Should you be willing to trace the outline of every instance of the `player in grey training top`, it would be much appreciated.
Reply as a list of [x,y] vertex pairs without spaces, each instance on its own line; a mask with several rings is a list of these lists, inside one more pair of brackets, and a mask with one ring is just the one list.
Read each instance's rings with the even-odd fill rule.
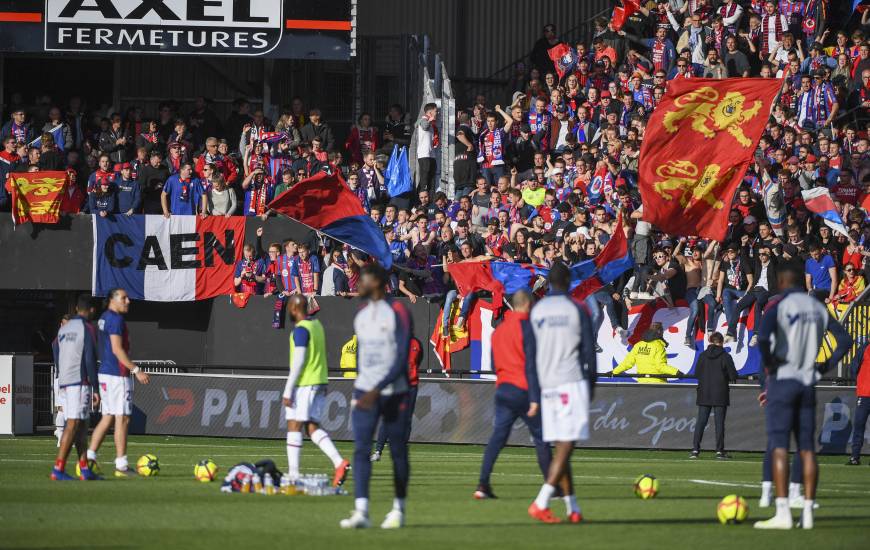
[[[772,449],[773,473],[776,491],[776,515],[769,520],[756,522],[755,527],[761,529],[791,529],[793,525],[787,494],[789,473],[787,457],[790,437],[794,432],[803,464],[805,498],[800,524],[805,529],[813,528],[813,509],[817,478],[817,467],[815,455],[815,385],[822,373],[838,364],[852,344],[852,339],[842,326],[830,314],[825,305],[802,289],[803,270],[800,265],[788,263],[778,268],[778,287],[785,290],[783,296],[772,304],[762,318],[759,334],[759,348],[767,375],[766,406],[766,420],[769,445]],[[827,362],[817,365],[816,360],[827,331],[832,334],[836,343],[836,348]]]
[[528,511],[530,516],[545,523],[557,523],[561,521],[553,515],[549,508],[549,500],[555,492],[557,486],[561,488],[565,501],[569,521],[577,524],[583,519],[574,494],[570,468],[570,457],[576,442],[589,439],[589,404],[596,375],[595,343],[590,316],[584,305],[569,297],[570,269],[562,263],[555,263],[549,274],[550,294],[536,304],[530,314],[531,333],[526,360],[532,364],[527,366],[530,405],[529,416],[536,414],[540,403],[543,441],[555,444],[555,451],[546,480]]

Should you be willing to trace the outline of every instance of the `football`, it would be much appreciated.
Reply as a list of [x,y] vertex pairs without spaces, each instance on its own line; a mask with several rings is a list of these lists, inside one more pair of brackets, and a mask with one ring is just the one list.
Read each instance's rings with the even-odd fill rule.
[[[102,471],[100,467],[98,462],[94,460],[87,460],[88,466],[91,472],[96,475],[101,475]],[[81,477],[81,468],[79,463],[77,462],[75,467],[76,477]]]
[[204,459],[194,466],[194,475],[195,479],[201,482],[210,482],[214,480],[218,469],[216,463],[210,459]]
[[655,498],[658,492],[658,480],[653,476],[649,474],[643,474],[637,478],[634,484],[634,492],[637,497],[645,500]]
[[136,465],[136,472],[141,476],[150,477],[158,475],[160,470],[158,459],[154,454],[146,454],[139,458]]
[[732,494],[725,497],[721,500],[717,507],[717,516],[720,523],[725,524],[738,524],[744,522],[748,515],[748,507],[744,498],[740,496]]

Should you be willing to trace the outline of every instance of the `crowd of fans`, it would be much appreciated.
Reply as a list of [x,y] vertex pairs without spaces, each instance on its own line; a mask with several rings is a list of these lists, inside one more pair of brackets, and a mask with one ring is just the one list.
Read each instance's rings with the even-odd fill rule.
[[[595,312],[606,311],[614,332],[622,335],[629,306],[655,299],[689,303],[691,326],[712,334],[712,317],[704,311],[722,307],[728,324],[726,342],[735,338],[738,316],[754,307],[757,315],[776,291],[776,263],[796,259],[805,262],[807,290],[839,313],[862,292],[868,272],[870,184],[870,46],[865,35],[870,10],[835,19],[827,0],[661,0],[645,3],[618,31],[608,19],[596,20],[594,37],[574,44],[579,60],[574,70],[560,79],[546,51],[560,43],[555,25],[547,25],[525,64],[519,65],[504,107],[481,95],[457,115],[453,199],[438,186],[436,156],[440,155],[439,109],[430,103],[416,121],[395,104],[379,123],[364,112],[340,145],[319,111],[294,98],[274,123],[239,99],[230,118],[221,122],[203,97],[184,115],[171,101],[163,104],[151,120],[135,108],[104,118],[86,116],[78,99],[40,114],[15,107],[1,131],[0,178],[11,170],[68,170],[72,182],[62,210],[104,216],[136,213],[269,216],[268,201],[299,181],[321,171],[340,172],[373,220],[381,226],[394,258],[393,292],[411,299],[462,300],[457,322],[462,325],[476,296],[459,297],[449,271],[452,263],[487,259],[549,266],[558,261],[573,264],[596,256],[611,237],[621,211],[636,267],[588,299]],[[785,79],[756,157],[733,201],[725,240],[711,243],[691,236],[666,235],[641,220],[643,207],[637,188],[639,154],[648,119],[674,79],[749,77]],[[261,294],[355,295],[360,269],[370,258],[314,233],[306,241],[248,245],[235,273],[239,291]],[[389,197],[384,172],[392,146],[412,144],[418,184],[415,192]],[[828,187],[850,235],[837,234],[806,210],[799,191],[818,186]],[[783,235],[775,235],[761,200],[762,170],[780,185],[786,206]],[[58,152],[49,130],[61,124],[66,151]],[[27,145],[42,132],[41,148]]]

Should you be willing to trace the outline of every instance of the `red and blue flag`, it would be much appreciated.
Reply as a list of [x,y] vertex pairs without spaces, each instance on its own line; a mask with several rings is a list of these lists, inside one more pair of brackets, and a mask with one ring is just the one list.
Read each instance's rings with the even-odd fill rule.
[[555,46],[547,50],[550,58],[553,62],[559,77],[561,80],[567,74],[573,71],[578,62],[576,50],[564,43],[560,43]]
[[370,254],[388,269],[392,267],[392,256],[381,229],[364,210],[359,199],[338,175],[322,172],[302,181],[276,198],[267,207],[315,229],[334,239]]
[[816,187],[808,190],[802,191],[802,197],[808,210],[821,217],[826,225],[836,232],[848,237],[848,232],[827,188],[823,187]]

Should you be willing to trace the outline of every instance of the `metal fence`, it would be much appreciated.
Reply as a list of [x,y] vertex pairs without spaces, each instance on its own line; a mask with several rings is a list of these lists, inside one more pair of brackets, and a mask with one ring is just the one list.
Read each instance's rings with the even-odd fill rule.
[[857,353],[863,353],[863,347],[870,339],[870,288],[868,288],[851,304],[841,317],[841,322],[848,333],[852,336],[854,343],[852,347],[838,366],[837,371],[838,378],[846,380],[853,380],[849,368]]

